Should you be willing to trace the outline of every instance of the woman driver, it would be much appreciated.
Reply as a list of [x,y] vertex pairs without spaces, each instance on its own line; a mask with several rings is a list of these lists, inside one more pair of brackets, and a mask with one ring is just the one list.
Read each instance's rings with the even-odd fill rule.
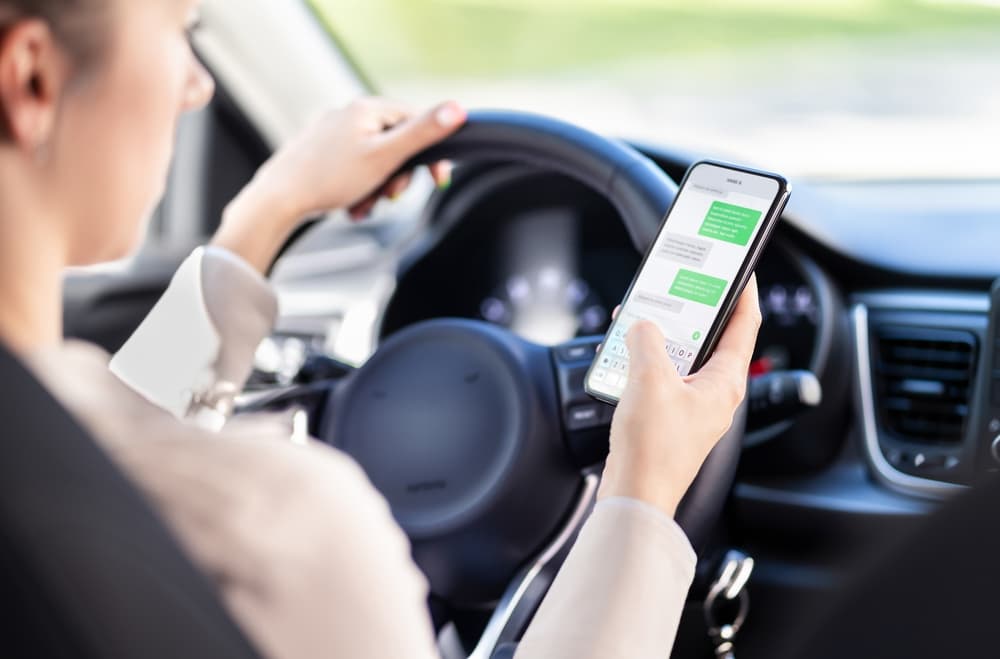
[[[406,158],[452,133],[465,119],[461,107],[449,102],[418,116],[388,101],[364,100],[328,115],[278,152],[229,206],[217,236],[182,264],[168,291],[113,363],[97,347],[62,340],[61,283],[64,267],[122,258],[139,243],[145,217],[163,191],[178,117],[208,102],[214,85],[192,53],[188,35],[197,0],[0,0],[0,336],[87,427],[160,509],[197,564],[215,580],[231,613],[266,656],[284,659],[311,657],[433,657],[437,651],[425,603],[427,584],[409,556],[407,541],[380,496],[349,457],[318,443],[296,446],[280,419],[236,419],[222,427],[232,393],[244,383],[255,347],[269,331],[276,315],[275,298],[262,275],[299,219],[315,211],[347,206],[362,216],[379,194],[397,194],[406,180],[382,183]],[[697,375],[681,379],[672,367],[655,326],[638,323],[628,336],[632,365],[628,387],[616,412],[599,501],[519,648],[518,657],[663,657],[671,646],[696,558],[672,515],[710,449],[727,428],[744,391],[746,372],[760,319],[751,282],[711,362]]]

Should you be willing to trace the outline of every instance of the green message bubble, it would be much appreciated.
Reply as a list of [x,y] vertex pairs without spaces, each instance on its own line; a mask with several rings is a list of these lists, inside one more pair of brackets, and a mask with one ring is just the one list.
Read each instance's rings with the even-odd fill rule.
[[726,280],[683,269],[681,269],[669,290],[669,294],[713,307],[718,305],[727,285]]
[[722,202],[713,202],[699,231],[700,235],[744,246],[748,243],[755,228],[762,215],[761,211]]

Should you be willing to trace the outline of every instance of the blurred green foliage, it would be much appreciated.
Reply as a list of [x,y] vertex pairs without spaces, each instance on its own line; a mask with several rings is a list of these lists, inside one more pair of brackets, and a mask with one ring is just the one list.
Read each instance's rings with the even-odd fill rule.
[[306,0],[365,70],[378,82],[411,77],[508,77],[608,67],[627,61],[653,60],[680,53],[724,53],[803,41],[843,41],[860,38],[894,39],[947,34],[961,38],[962,34],[990,32],[1000,37],[1000,7],[985,0],[449,0]]

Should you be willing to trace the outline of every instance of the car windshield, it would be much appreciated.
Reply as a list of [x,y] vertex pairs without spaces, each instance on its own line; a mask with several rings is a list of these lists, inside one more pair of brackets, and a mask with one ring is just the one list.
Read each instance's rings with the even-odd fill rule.
[[420,104],[455,97],[470,106],[523,109],[554,115],[604,133],[743,160],[801,177],[849,179],[943,178],[1000,178],[1000,128],[1000,0],[642,0],[307,0],[379,92]]

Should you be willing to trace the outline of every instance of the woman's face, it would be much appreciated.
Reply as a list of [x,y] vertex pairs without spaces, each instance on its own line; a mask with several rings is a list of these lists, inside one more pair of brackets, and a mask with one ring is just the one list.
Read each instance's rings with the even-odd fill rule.
[[196,17],[198,0],[108,0],[111,4],[107,41],[94,66],[68,83],[62,95],[51,140],[46,148],[50,181],[45,182],[61,205],[57,216],[67,222],[70,265],[83,265],[125,257],[138,245],[145,228],[144,222],[164,191],[178,121],[183,112],[201,107],[209,101],[214,90],[213,80],[194,55],[189,41],[192,24]]

